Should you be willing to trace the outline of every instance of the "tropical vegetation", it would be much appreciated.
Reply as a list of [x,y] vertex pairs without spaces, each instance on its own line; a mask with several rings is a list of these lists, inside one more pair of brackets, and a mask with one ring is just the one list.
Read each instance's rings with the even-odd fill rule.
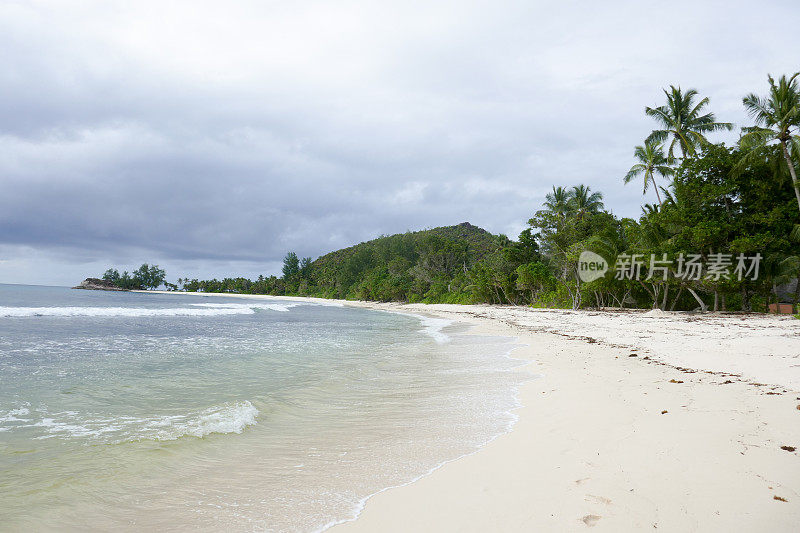
[[[132,274],[126,271],[121,274],[114,268],[110,268],[103,274],[102,278],[107,281],[114,283],[117,287],[130,290],[155,289],[166,283],[166,276],[165,271],[156,265],[149,265],[144,262],[138,269],[134,270]],[[172,284],[167,284],[168,289]]]

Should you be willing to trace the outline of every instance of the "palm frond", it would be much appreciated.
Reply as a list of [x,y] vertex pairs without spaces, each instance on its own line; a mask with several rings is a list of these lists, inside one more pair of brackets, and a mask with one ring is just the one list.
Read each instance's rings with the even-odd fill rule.
[[669,136],[670,132],[667,130],[655,130],[645,139],[645,143],[654,143],[661,144],[666,141]]
[[792,229],[790,233],[790,239],[795,242],[800,242],[800,224],[794,224]]
[[645,166],[641,164],[633,165],[626,175],[624,176],[623,180],[625,184],[630,183],[633,179],[637,177],[645,171]]

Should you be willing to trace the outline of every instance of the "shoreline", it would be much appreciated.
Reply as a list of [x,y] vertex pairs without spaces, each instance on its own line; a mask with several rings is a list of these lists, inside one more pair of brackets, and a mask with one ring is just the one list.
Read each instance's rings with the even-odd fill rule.
[[[637,531],[643,529],[692,530],[761,530],[792,531],[800,521],[800,453],[786,449],[800,446],[800,322],[792,318],[736,316],[544,310],[479,305],[397,304],[310,299],[325,303],[426,315],[473,324],[473,334],[514,336],[521,345],[512,356],[529,361],[523,368],[542,377],[520,385],[514,426],[474,452],[443,464],[412,482],[371,495],[356,519],[334,525],[329,531],[485,531],[578,530]],[[225,297],[298,300],[302,297],[218,294]]]

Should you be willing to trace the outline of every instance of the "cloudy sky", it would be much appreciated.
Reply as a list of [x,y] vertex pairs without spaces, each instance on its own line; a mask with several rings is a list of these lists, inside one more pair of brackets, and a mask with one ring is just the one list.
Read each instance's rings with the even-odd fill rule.
[[800,71],[800,4],[795,0],[754,2],[679,2],[395,1],[119,2],[0,1],[0,282],[69,285],[114,265],[128,269],[148,260],[167,268],[168,278],[276,274],[286,250],[312,257],[383,234],[468,222],[515,237],[552,186],[585,183],[605,194],[607,206],[621,216],[637,216],[642,199],[639,185],[623,186],[621,178],[632,164],[632,149],[654,128],[642,108],[663,102],[661,88],[672,83],[699,89],[720,119],[746,125],[740,97],[751,91],[765,93],[766,75]]

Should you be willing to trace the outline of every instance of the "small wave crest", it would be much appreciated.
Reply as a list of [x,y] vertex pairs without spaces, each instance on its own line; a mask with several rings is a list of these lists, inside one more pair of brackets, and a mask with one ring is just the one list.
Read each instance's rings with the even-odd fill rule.
[[159,317],[182,316],[215,316],[252,314],[259,310],[269,310],[281,312],[286,312],[292,307],[299,304],[189,304],[193,307],[167,308],[100,307],[0,307],[0,317],[10,318],[29,317]]
[[28,403],[25,406],[3,411],[4,410],[0,410],[0,424],[11,422],[24,422],[28,420],[25,418],[20,418],[27,416],[30,412]]
[[53,414],[43,413],[31,418],[19,418],[20,415],[28,415],[31,411],[5,412],[0,420],[0,430],[6,431],[20,428],[33,428],[43,432],[37,439],[62,438],[62,439],[85,438],[96,441],[115,443],[146,440],[165,441],[175,440],[188,436],[202,438],[211,434],[220,434],[241,433],[248,426],[257,424],[258,410],[249,400],[222,404],[189,414],[148,417],[119,416],[109,417],[85,416],[72,411],[61,412]]
[[302,305],[299,303],[280,303],[258,304],[218,303],[195,303],[190,305],[197,307],[217,309],[244,310],[269,310],[281,312],[288,312],[290,308]]
[[209,408],[193,416],[182,416],[162,417],[158,419],[151,419],[145,426],[144,438],[152,440],[175,440],[184,436],[192,436],[201,438],[214,433],[223,434],[233,433],[240,434],[245,427],[257,424],[258,409],[248,401],[242,401]]

